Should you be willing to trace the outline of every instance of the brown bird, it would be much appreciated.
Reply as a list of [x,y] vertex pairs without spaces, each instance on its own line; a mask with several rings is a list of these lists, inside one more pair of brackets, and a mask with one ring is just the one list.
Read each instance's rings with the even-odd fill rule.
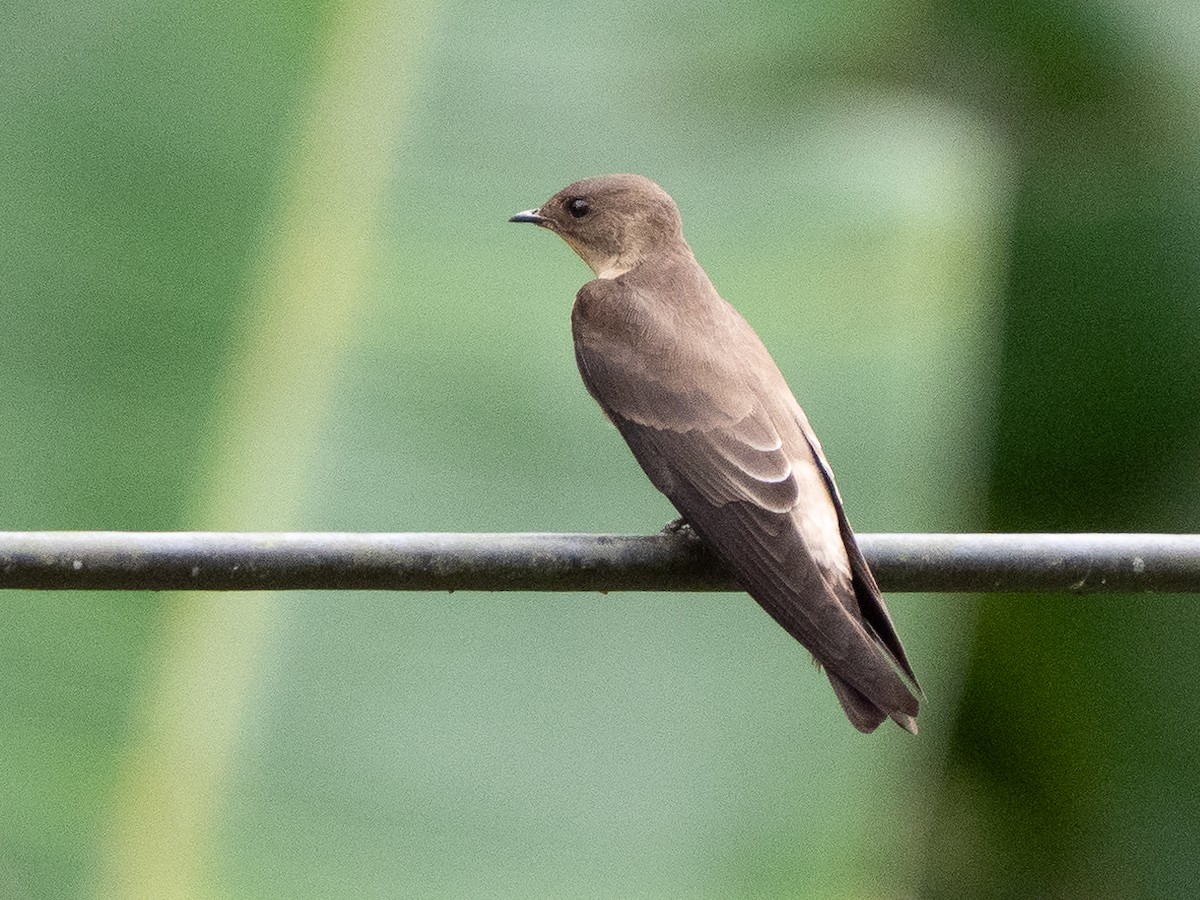
[[915,734],[919,688],[884,601],[847,520],[831,470],[811,426],[765,346],[743,317],[720,297],[684,239],[678,206],[660,186],[641,176],[628,174],[589,178],[566,187],[538,208],[516,214],[509,221],[534,223],[561,236],[598,276],[579,290],[571,313],[576,357],[585,386],[623,436],[652,483],[670,499],[687,523],[776,621],[809,650],[826,673],[848,718],[859,731],[871,732],[887,717]]

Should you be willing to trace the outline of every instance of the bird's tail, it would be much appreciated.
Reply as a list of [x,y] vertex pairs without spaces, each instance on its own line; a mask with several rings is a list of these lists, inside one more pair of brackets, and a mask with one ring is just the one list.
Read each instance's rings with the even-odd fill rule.
[[827,671],[827,675],[834,691],[845,713],[855,728],[864,733],[872,733],[889,715],[900,726],[915,735],[918,730],[915,718],[901,711],[888,712],[879,708],[875,703],[853,687],[832,673]]

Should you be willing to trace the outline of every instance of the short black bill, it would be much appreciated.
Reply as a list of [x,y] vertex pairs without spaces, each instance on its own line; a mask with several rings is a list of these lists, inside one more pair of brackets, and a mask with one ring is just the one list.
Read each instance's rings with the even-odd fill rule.
[[536,208],[520,212],[510,217],[509,222],[524,222],[536,224],[542,224],[545,220],[540,214],[540,209]]

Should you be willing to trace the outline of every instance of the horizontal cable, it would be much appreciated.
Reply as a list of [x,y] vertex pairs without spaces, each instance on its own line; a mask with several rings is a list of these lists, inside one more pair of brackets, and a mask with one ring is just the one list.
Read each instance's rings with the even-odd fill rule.
[[[738,589],[736,583],[696,538],[685,533],[642,536],[582,534],[390,533],[59,532],[0,532],[0,588],[92,590],[259,590],[348,589],[415,591],[705,591]],[[884,592],[1151,592],[1200,593],[1200,535],[1126,534],[862,534],[858,538]]]

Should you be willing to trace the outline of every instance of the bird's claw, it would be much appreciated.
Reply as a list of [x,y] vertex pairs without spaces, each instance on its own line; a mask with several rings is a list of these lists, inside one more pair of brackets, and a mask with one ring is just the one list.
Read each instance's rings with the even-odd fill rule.
[[668,523],[661,529],[660,533],[665,534],[681,534],[687,537],[697,537],[694,530],[684,517],[681,517]]

